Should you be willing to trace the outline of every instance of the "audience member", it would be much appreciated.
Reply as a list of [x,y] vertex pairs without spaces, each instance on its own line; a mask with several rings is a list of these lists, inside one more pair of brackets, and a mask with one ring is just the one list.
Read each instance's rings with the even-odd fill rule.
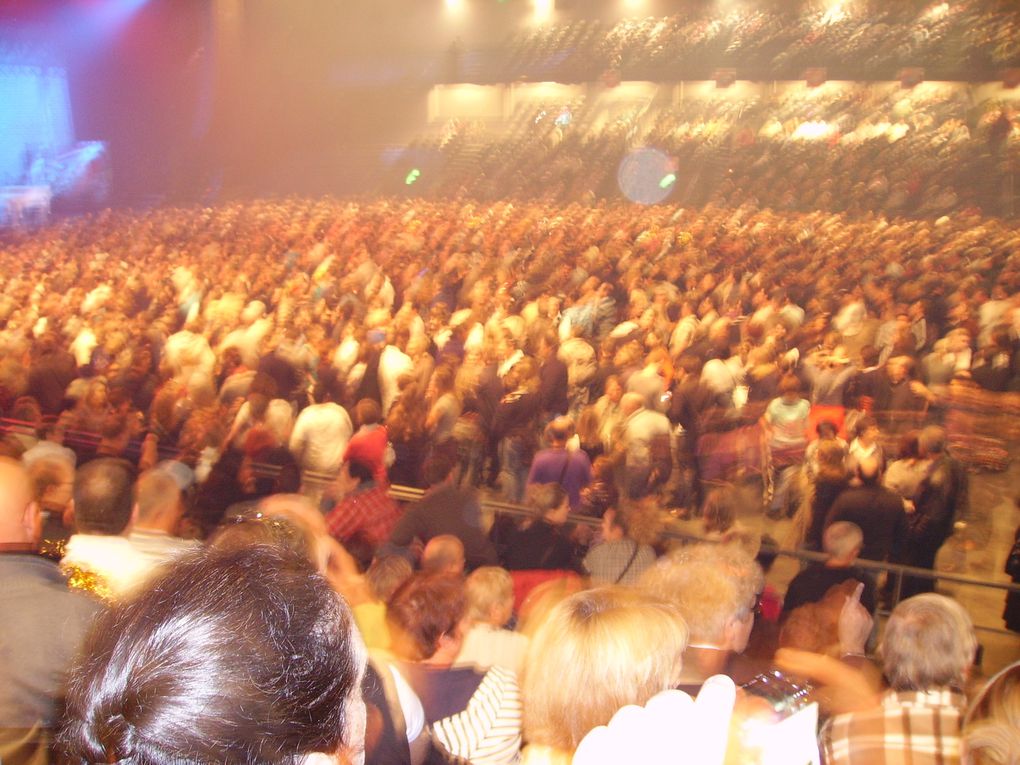
[[690,642],[684,654],[682,675],[676,687],[694,695],[707,678],[717,674],[727,674],[739,682],[750,678],[736,676],[732,660],[746,648],[754,622],[758,599],[764,585],[761,568],[740,545],[701,543],[675,551],[657,561],[643,576],[640,585],[642,589],[673,604],[686,622],[690,631]]
[[823,548],[828,557],[823,563],[810,563],[795,575],[787,587],[782,612],[784,616],[803,604],[820,601],[832,586],[850,580],[865,584],[860,603],[872,614],[876,612],[875,584],[870,574],[854,565],[862,549],[863,535],[859,527],[850,522],[840,521],[832,524],[825,529],[823,540]]
[[3,458],[0,462],[0,581],[0,607],[4,615],[0,622],[0,750],[0,759],[10,762],[46,762],[51,735],[55,730],[62,703],[66,674],[100,605],[82,593],[69,590],[55,563],[37,554],[42,528],[39,506],[33,497],[28,476],[22,465]]
[[484,673],[472,667],[453,667],[454,662],[463,644],[467,605],[462,578],[443,574],[416,574],[399,586],[387,603],[387,618],[392,638],[392,649],[399,661],[397,667],[422,702],[426,720],[435,738],[449,754],[474,762],[511,763],[517,761],[521,740],[521,701],[518,685],[512,673],[495,665]]
[[506,570],[498,567],[485,566],[475,570],[466,579],[466,590],[469,626],[464,637],[464,641],[455,663],[459,665],[471,665],[483,670],[500,665],[520,677],[529,642],[527,636],[505,628],[513,614],[514,595],[512,578]]
[[[569,763],[575,749],[589,731],[608,722],[626,704],[643,704],[658,692],[675,686],[681,679],[682,658],[689,634],[684,620],[673,605],[631,589],[608,587],[578,592],[557,603],[532,639],[526,662],[523,687],[526,704],[524,711],[524,734],[527,744],[523,760],[528,765],[557,765]],[[591,672],[598,672],[599,683],[591,683]]]
[[918,762],[959,762],[961,757],[961,726],[966,704],[962,691],[974,660],[977,643],[969,616],[957,602],[947,597],[928,593],[909,598],[897,605],[887,621],[880,649],[885,676],[890,686],[875,709],[834,716],[823,729],[820,738],[826,762],[838,765],[845,763],[872,763],[877,758],[888,758],[894,754]]
[[130,467],[124,462],[109,458],[98,458],[83,465],[77,470],[73,491],[76,533],[69,538],[60,566],[71,587],[84,590],[102,599],[120,599],[139,587],[154,569],[151,560],[133,547],[127,538],[133,518],[135,503],[133,491],[134,477]]
[[365,710],[360,693],[366,656],[348,607],[306,560],[267,545],[235,550],[212,549],[183,559],[135,598],[113,607],[93,629],[69,681],[66,727],[61,736],[62,757],[68,762],[106,762],[204,761],[231,762],[351,761],[360,758],[364,745]]

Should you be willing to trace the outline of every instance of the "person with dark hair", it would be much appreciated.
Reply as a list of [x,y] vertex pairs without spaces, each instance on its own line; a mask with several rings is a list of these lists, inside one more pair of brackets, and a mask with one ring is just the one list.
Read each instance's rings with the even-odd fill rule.
[[496,551],[483,530],[478,492],[474,488],[455,485],[454,474],[458,461],[456,450],[444,447],[431,454],[424,466],[424,478],[430,487],[421,499],[409,505],[395,526],[381,552],[391,554],[396,553],[411,559],[410,548],[415,539],[427,544],[434,537],[445,534],[456,536],[464,545],[465,565],[468,570],[484,565],[497,565]]
[[588,455],[581,449],[568,448],[568,443],[575,433],[574,423],[569,416],[561,416],[551,421],[545,431],[549,446],[537,452],[531,464],[527,480],[527,486],[545,483],[554,483],[562,487],[568,496],[571,510],[577,510],[581,502],[581,492],[592,480],[592,467]]
[[878,561],[888,560],[898,555],[905,540],[907,520],[902,500],[898,495],[881,485],[881,472],[878,460],[873,457],[866,457],[857,466],[856,475],[861,485],[847,487],[835,500],[826,518],[825,527],[839,521],[846,521],[856,524],[863,533],[863,544],[860,557],[867,560]]
[[539,405],[544,421],[554,417],[566,415],[569,407],[568,396],[569,383],[567,366],[559,357],[559,342],[555,332],[549,330],[539,335],[535,356],[539,363]]
[[354,459],[343,463],[336,481],[340,499],[326,517],[327,528],[331,536],[343,543],[348,542],[357,536],[374,549],[389,536],[400,516],[400,509],[389,495],[386,487],[376,482],[372,466],[362,460]]
[[7,762],[45,762],[50,729],[55,725],[66,672],[100,606],[94,599],[69,590],[55,563],[36,553],[43,527],[39,505],[34,499],[29,476],[21,464],[4,458],[0,463],[0,589],[0,718],[0,760]]
[[557,483],[534,484],[529,487],[527,500],[535,516],[518,529],[511,531],[505,548],[502,552],[502,563],[509,571],[532,570],[581,570],[575,546],[563,528],[569,516],[569,499],[565,491]]
[[[921,457],[929,462],[927,473],[918,487],[914,512],[908,517],[908,532],[902,562],[916,567],[932,569],[939,549],[953,533],[955,521],[966,521],[969,508],[969,479],[965,467],[948,453],[946,446],[946,431],[939,426],[928,426],[921,431],[918,440]],[[904,597],[934,590],[934,580],[909,577],[904,580]]]
[[521,700],[517,681],[511,672],[497,666],[483,673],[471,666],[453,667],[463,643],[468,607],[464,583],[460,577],[441,574],[417,574],[404,582],[392,595],[387,605],[387,618],[393,642],[393,652],[400,660],[396,666],[420,699],[434,737],[450,754],[470,761],[495,765],[516,762],[521,744]]
[[305,558],[262,544],[244,549],[210,549],[185,558],[136,598],[111,609],[97,622],[72,672],[68,686],[66,721],[59,743],[63,762],[177,763],[195,762],[304,764],[359,761],[364,743],[365,710],[360,693],[366,654],[347,605]]
[[152,563],[131,546],[127,538],[133,517],[134,501],[134,474],[129,464],[119,459],[99,458],[82,465],[76,472],[73,490],[74,515],[77,531],[68,541],[61,565],[71,587],[82,589],[104,599],[114,599],[124,597],[141,584],[152,570]]
[[48,330],[38,339],[32,358],[28,373],[28,389],[38,402],[42,413],[48,415],[58,415],[64,402],[66,389],[75,378],[77,370],[73,355],[60,345],[57,333]]

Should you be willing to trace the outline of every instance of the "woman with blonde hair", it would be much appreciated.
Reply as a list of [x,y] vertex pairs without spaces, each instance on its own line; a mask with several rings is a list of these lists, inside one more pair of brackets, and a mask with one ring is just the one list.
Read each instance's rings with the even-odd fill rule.
[[1008,666],[992,678],[972,701],[965,716],[963,728],[964,748],[964,764],[969,765],[1020,765],[1020,660]]
[[607,724],[618,710],[628,704],[642,705],[657,693],[675,686],[680,676],[681,658],[688,642],[688,627],[677,609],[664,601],[628,588],[614,586],[578,592],[555,605],[532,639],[524,669],[523,694],[527,701],[524,711],[525,765],[553,765],[570,762],[573,753],[584,736],[595,727]]

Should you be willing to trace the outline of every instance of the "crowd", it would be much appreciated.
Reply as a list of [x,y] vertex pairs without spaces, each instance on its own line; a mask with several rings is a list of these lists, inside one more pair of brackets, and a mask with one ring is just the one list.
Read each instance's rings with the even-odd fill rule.
[[[670,688],[694,695],[719,674],[741,683],[773,666],[840,693],[822,694],[821,743],[831,762],[867,761],[878,709],[900,708],[912,722],[940,719],[940,734],[912,738],[887,729],[887,744],[959,758],[975,639],[967,615],[923,577],[911,579],[880,640],[881,667],[864,660],[875,644],[871,614],[885,592],[854,564],[859,556],[932,568],[936,552],[968,510],[966,463],[981,456],[956,404],[996,411],[1000,440],[1011,438],[1020,385],[1020,274],[1012,255],[1017,234],[1001,222],[966,214],[933,222],[757,210],[374,201],[287,200],[92,216],[6,237],[1,248],[0,408],[7,419],[0,527],[4,573],[0,707],[6,746],[48,749],[51,731],[62,729],[56,748],[71,762],[282,761],[317,756],[385,763],[434,761],[511,762],[540,762],[563,762],[624,704],[643,704]],[[756,475],[768,512],[794,517],[791,545],[824,551],[829,561],[803,573],[786,610],[764,583],[755,540],[735,520],[736,486]],[[668,550],[659,533],[677,514],[701,519],[711,542]],[[482,516],[483,492],[531,509],[524,521]],[[391,498],[390,484],[425,490],[405,507]],[[1015,676],[983,699],[1008,706]],[[1003,713],[997,706],[976,716],[994,729]],[[315,703],[329,706],[329,716],[303,713]]]
[[564,203],[619,199],[627,190],[618,183],[618,171],[626,157],[636,150],[654,148],[669,157],[669,166],[646,180],[654,192],[670,171],[674,177],[668,190],[674,203],[696,205],[712,202],[732,207],[747,204],[779,210],[822,210],[856,215],[872,212],[893,216],[936,217],[974,208],[1005,217],[1015,213],[1014,193],[1008,184],[1018,157],[1020,131],[1010,102],[993,99],[977,104],[969,92],[948,87],[915,91],[860,84],[835,90],[798,88],[765,98],[689,98],[671,109],[638,102],[625,109],[616,104],[610,117],[595,103],[538,104],[523,110],[503,134],[493,134],[469,121],[458,123],[439,149],[430,192],[442,197],[464,195],[487,201],[508,197]]
[[902,67],[925,67],[933,79],[966,80],[998,77],[1002,69],[1020,64],[1017,38],[1018,19],[1015,5],[995,1],[882,3],[858,0],[833,4],[816,2],[735,7],[725,10],[702,5],[672,15],[624,19],[613,23],[584,19],[518,33],[497,50],[483,51],[471,74],[475,81],[595,81],[609,71],[633,80],[704,79],[717,67],[738,67],[750,77],[798,78],[807,67],[827,67],[842,80],[893,79]]

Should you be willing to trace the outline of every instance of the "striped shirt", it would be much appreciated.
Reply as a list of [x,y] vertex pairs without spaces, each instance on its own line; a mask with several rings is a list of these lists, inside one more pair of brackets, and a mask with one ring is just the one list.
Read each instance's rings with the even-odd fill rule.
[[820,735],[821,747],[826,765],[959,765],[961,758],[961,720],[966,701],[962,693],[942,687],[924,691],[887,691],[878,707],[872,710],[834,716],[823,728]]
[[[483,675],[470,668],[437,669],[402,662],[398,667],[422,702],[427,721],[431,724],[434,736],[450,753],[475,765],[510,765],[518,762],[521,743],[521,699],[518,684],[513,673],[498,666],[491,668]],[[475,688],[464,702],[470,688]]]

